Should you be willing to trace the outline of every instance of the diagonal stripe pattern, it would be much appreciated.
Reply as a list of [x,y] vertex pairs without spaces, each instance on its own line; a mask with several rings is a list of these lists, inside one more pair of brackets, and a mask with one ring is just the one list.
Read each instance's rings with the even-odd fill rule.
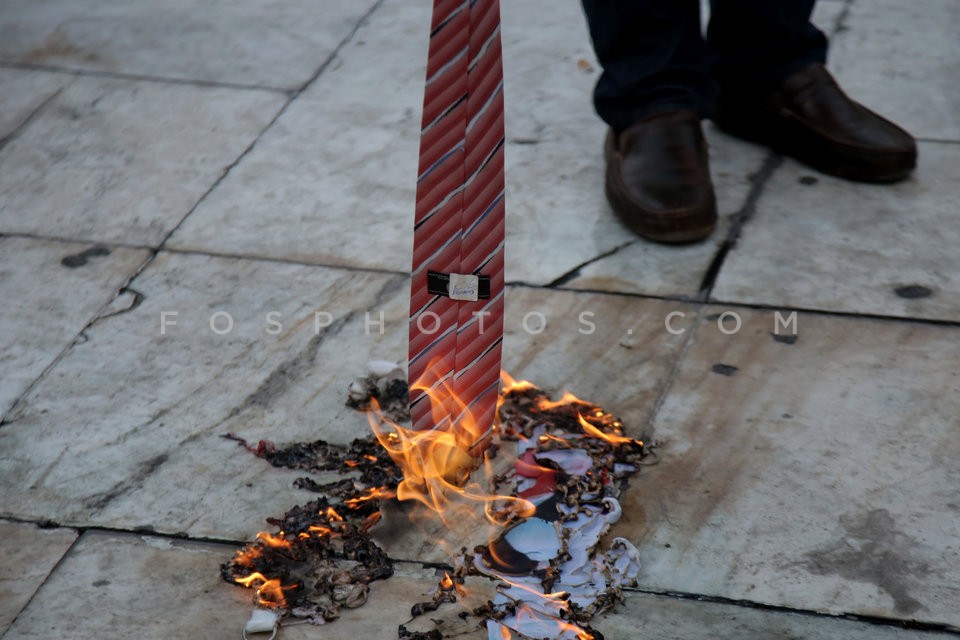
[[[494,422],[498,392],[503,327],[504,239],[505,202],[504,193],[504,112],[499,0],[434,0],[426,78],[416,200],[409,338],[409,371],[411,411],[414,429],[460,429],[467,418],[475,422],[469,443],[476,451],[487,442]],[[454,300],[427,291],[427,271],[490,276],[490,298],[473,301]],[[431,394],[429,390],[449,389],[453,394]]]

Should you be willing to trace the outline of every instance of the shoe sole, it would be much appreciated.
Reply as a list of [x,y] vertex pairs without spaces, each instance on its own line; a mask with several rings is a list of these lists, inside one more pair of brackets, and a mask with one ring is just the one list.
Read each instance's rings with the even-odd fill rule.
[[[888,154],[887,162],[874,162],[873,166],[865,165],[862,159],[854,157],[842,158],[842,151],[808,132],[800,125],[787,120],[780,131],[775,131],[761,116],[750,123],[741,122],[718,115],[711,119],[718,128],[731,136],[768,147],[777,153],[790,157],[822,173],[850,181],[877,184],[888,184],[901,181],[910,176],[916,165],[914,156],[911,160],[908,154]],[[900,166],[883,167],[884,164]]]
[[716,220],[704,226],[672,231],[660,231],[637,223],[635,214],[629,213],[633,204],[623,201],[616,189],[612,187],[609,177],[605,182],[605,195],[618,220],[636,234],[648,240],[666,244],[689,244],[702,241],[709,237],[716,229]]

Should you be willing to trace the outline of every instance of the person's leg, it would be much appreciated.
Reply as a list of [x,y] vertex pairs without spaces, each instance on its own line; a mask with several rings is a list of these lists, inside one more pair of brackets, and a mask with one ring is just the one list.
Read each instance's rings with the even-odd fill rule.
[[825,63],[827,52],[827,38],[810,20],[816,0],[711,0],[711,13],[707,35],[715,76],[721,87],[721,91],[768,93],[773,90],[788,76],[814,63]]
[[610,127],[605,146],[606,171],[605,192],[612,209],[626,226],[643,237],[660,242],[675,243],[699,241],[711,234],[716,222],[716,208],[701,120],[711,112],[716,93],[710,70],[709,57],[700,28],[699,0],[582,0],[596,54],[604,70],[593,93],[596,111]]
[[909,133],[848,97],[825,68],[827,38],[809,22],[814,0],[713,0],[708,38],[720,87],[719,97],[711,118],[719,127],[736,136],[766,145],[826,173],[851,180],[869,182],[893,182],[906,178],[916,166],[917,145]]
[[603,70],[594,92],[594,102],[598,114],[618,134],[652,113],[680,109],[690,109],[705,118],[709,113],[715,94],[706,47],[701,32],[698,0],[582,0],[596,54]]

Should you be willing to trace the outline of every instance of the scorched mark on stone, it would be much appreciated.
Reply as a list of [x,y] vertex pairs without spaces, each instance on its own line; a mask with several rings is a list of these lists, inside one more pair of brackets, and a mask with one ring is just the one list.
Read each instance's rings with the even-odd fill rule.
[[846,534],[834,543],[807,553],[803,566],[811,573],[825,576],[834,575],[861,582],[871,583],[889,594],[894,601],[894,607],[897,614],[910,615],[923,608],[922,604],[910,595],[908,581],[920,580],[932,572],[927,564],[911,559],[911,551],[919,544],[917,540],[897,529],[895,520],[886,509],[876,509],[866,513],[846,514],[839,517],[839,524]]
[[733,376],[739,369],[738,367],[731,365],[718,363],[711,366],[711,371],[714,373],[725,376]]
[[76,254],[66,256],[61,259],[61,265],[68,268],[77,268],[86,265],[89,259],[93,257],[107,256],[111,253],[110,249],[100,246],[96,246],[85,250]]
[[899,287],[895,289],[896,296],[906,299],[920,299],[930,297],[933,295],[933,291],[929,288],[918,284],[912,284]]
[[133,476],[117,484],[107,492],[91,497],[85,501],[84,506],[95,511],[101,511],[116,498],[142,486],[143,482],[168,460],[168,454],[160,454],[140,464]]

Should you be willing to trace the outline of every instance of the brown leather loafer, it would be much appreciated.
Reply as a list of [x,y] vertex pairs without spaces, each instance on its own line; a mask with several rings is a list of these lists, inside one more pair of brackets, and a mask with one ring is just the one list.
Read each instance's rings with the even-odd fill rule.
[[855,181],[881,183],[895,182],[906,178],[916,166],[917,150],[915,141],[909,133],[848,97],[822,64],[814,64],[788,77],[777,91],[764,98],[746,100],[743,96],[722,94],[712,119],[722,129],[735,136],[766,145],[783,154],[791,156],[824,173]]
[[714,230],[717,217],[714,193],[709,171],[708,154],[699,116],[692,111],[681,110],[657,113],[645,118],[617,136],[610,132],[606,138],[605,151],[607,165],[605,187],[607,198],[614,211],[625,225],[644,238],[663,243],[688,243],[704,239]]

